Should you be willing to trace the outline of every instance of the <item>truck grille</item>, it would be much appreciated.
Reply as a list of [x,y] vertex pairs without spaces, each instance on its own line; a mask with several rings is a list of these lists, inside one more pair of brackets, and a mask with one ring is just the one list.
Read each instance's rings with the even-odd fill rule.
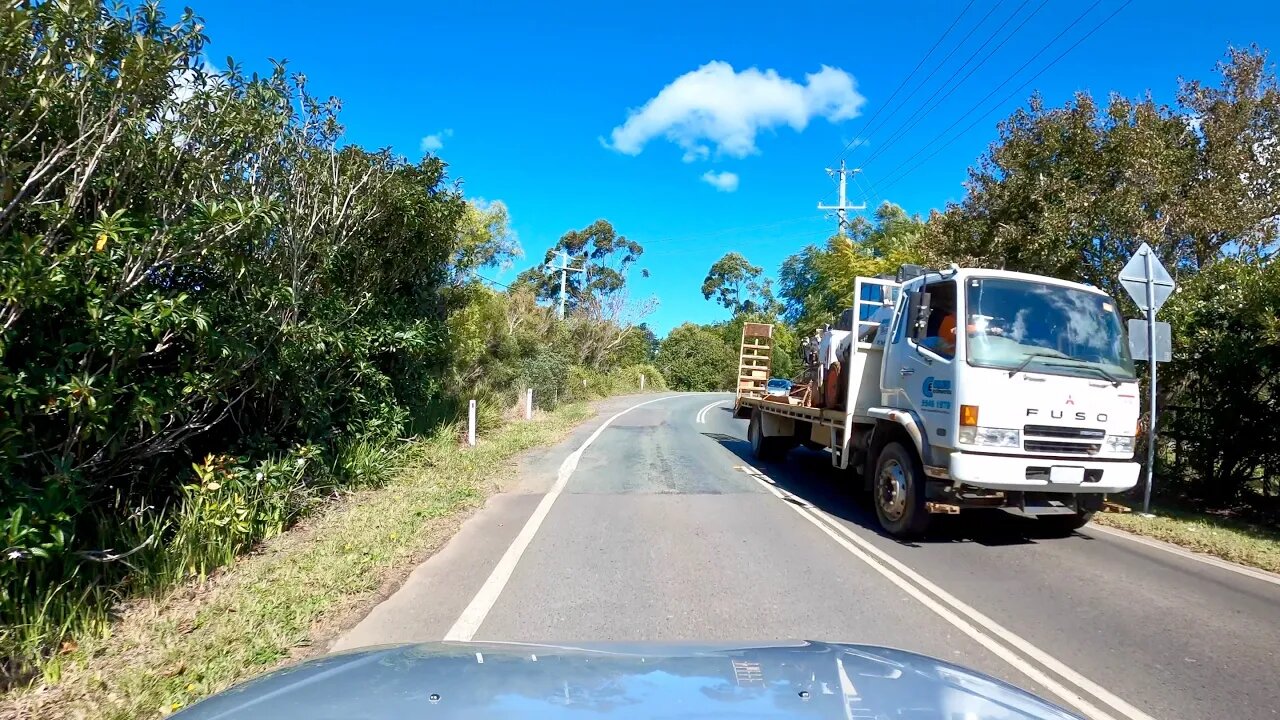
[[1101,429],[1082,428],[1036,425],[1024,425],[1024,435],[1049,438],[1061,438],[1085,440],[1102,440],[1105,436],[1105,430]]
[[1101,443],[1106,434],[1104,429],[1079,428],[1060,426],[1027,425],[1023,427],[1024,449],[1029,452],[1065,455],[1094,455],[1101,451]]

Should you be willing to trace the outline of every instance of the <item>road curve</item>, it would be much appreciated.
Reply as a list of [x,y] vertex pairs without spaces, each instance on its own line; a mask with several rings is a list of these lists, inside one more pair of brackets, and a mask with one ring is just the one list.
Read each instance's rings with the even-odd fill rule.
[[1090,528],[1064,540],[1036,536],[1034,525],[998,512],[947,520],[927,540],[905,544],[883,535],[846,475],[830,469],[828,455],[798,449],[783,463],[763,465],[750,458],[744,422],[730,418],[728,394],[615,398],[562,444],[527,456],[507,491],[492,498],[444,549],[414,571],[405,584],[340,641],[334,649],[386,643],[454,639],[521,641],[628,640],[750,641],[806,638],[887,645],[925,653],[982,670],[1097,719],[1280,718],[1280,585]]

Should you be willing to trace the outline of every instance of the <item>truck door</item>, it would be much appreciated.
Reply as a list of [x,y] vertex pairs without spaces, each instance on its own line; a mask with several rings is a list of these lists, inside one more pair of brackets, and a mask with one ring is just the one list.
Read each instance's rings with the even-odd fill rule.
[[953,446],[954,389],[956,345],[963,336],[958,330],[957,283],[952,279],[936,278],[907,290],[897,317],[889,349],[886,353],[881,381],[884,400],[889,406],[913,411],[922,420],[929,442],[934,445]]

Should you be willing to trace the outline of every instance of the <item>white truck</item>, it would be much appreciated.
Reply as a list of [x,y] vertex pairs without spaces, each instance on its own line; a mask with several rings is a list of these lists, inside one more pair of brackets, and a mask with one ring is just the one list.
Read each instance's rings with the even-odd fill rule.
[[762,340],[745,337],[735,415],[750,418],[747,435],[756,458],[776,461],[798,444],[829,449],[834,466],[852,470],[872,496],[879,523],[891,534],[906,538],[924,533],[933,514],[955,514],[966,508],[993,507],[1036,518],[1054,532],[1067,533],[1085,524],[1104,501],[1104,495],[1133,488],[1140,468],[1133,458],[1139,418],[1139,391],[1122,319],[1115,301],[1094,287],[1037,275],[953,267],[939,272],[906,265],[894,279],[857,278],[849,331],[827,330],[822,336],[814,375],[808,386],[798,382],[788,398],[763,395],[751,377],[770,370],[760,358],[773,328],[766,325],[751,331]]

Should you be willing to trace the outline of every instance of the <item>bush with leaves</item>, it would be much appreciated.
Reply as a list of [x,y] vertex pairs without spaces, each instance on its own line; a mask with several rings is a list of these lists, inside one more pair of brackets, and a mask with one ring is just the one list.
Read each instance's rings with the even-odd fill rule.
[[1174,361],[1162,372],[1163,394],[1178,405],[1171,428],[1183,442],[1186,491],[1222,507],[1256,495],[1280,496],[1280,425],[1273,420],[1280,414],[1280,263],[1250,263],[1237,258],[1219,261],[1190,279],[1165,307],[1171,317],[1177,317]]
[[0,671],[13,672],[71,628],[98,618],[118,591],[208,568],[290,523],[313,498],[351,480],[343,448],[392,444],[414,417],[444,401],[444,372],[450,360],[446,319],[462,300],[452,288],[469,209],[434,157],[414,165],[389,153],[339,145],[338,102],[311,97],[302,78],[277,64],[269,74],[246,76],[234,65],[220,74],[205,66],[203,26],[190,12],[171,24],[153,3],[134,8],[78,3],[10,3],[0,9],[0,102],[7,118],[0,135],[0,408],[0,521],[6,527],[0,565]]
[[662,340],[656,362],[666,382],[672,389],[686,391],[710,391],[731,389],[736,381],[738,350],[727,343],[721,334],[710,328],[690,323],[685,323],[675,328]]

